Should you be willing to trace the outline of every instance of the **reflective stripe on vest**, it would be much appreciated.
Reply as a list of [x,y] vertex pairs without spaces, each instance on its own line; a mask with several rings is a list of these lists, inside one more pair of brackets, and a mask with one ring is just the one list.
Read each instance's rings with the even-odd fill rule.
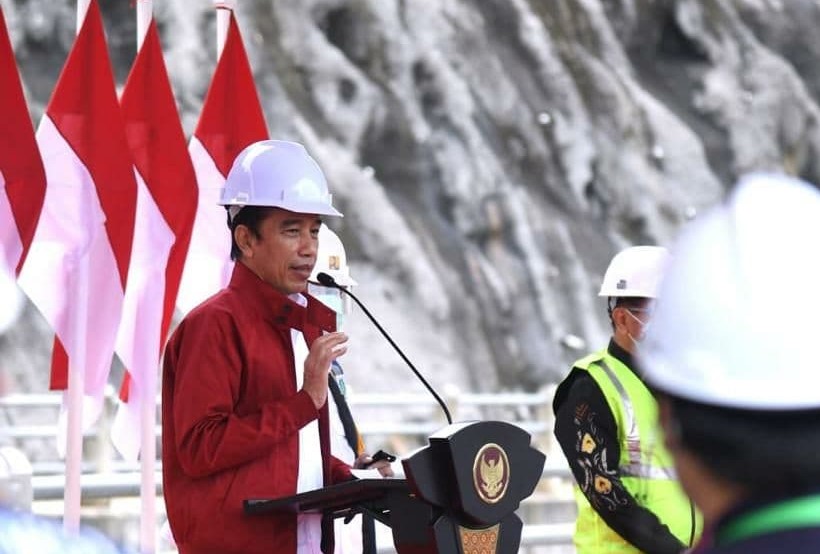
[[643,463],[640,433],[638,427],[632,402],[623,385],[612,368],[607,364],[606,359],[603,358],[597,362],[607,375],[620,397],[621,404],[627,421],[627,429],[626,436],[628,463],[620,467],[622,475],[646,479],[669,480],[676,480],[677,476],[673,467],[660,467]]

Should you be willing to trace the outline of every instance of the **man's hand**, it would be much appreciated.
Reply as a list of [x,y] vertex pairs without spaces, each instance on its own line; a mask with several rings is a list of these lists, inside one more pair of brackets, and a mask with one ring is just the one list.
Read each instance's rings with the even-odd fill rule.
[[335,332],[326,334],[314,340],[310,347],[309,353],[305,360],[304,371],[303,389],[309,394],[317,410],[326,403],[328,388],[328,374],[332,361],[345,353],[347,349],[345,345],[348,339],[347,335],[341,332]]
[[393,477],[394,473],[391,468],[390,461],[387,459],[374,460],[372,456],[368,454],[361,454],[356,460],[354,464],[354,469],[378,469],[382,477]]

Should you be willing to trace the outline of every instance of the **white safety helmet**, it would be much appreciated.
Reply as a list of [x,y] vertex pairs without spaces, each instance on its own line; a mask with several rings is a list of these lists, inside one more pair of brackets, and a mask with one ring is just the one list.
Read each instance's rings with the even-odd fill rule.
[[343,216],[332,204],[332,198],[323,172],[301,144],[278,140],[266,140],[250,144],[237,156],[228,175],[218,205],[230,206],[231,219],[243,206],[268,206],[281,208],[292,212],[333,216]]
[[328,274],[333,277],[337,284],[348,287],[357,285],[356,281],[351,278],[344,246],[339,236],[326,225],[322,224],[319,231],[317,256],[316,263],[309,280],[316,281],[318,273],[323,272]]
[[817,378],[818,317],[820,310],[820,192],[809,184],[785,176],[753,175],[741,180],[728,201],[694,222],[684,231],[674,251],[673,260],[662,284],[652,323],[639,354],[646,379],[659,389],[673,395],[710,405],[758,410],[820,409],[820,387],[815,386]]
[[655,246],[635,246],[624,249],[614,256],[607,269],[598,296],[613,297],[633,297],[656,298],[658,287],[669,260],[670,256],[666,248]]

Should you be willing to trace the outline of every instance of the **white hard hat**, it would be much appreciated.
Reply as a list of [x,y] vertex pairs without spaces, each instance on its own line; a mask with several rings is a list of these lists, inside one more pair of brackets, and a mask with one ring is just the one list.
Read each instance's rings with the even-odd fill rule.
[[675,248],[673,260],[660,289],[658,303],[639,355],[647,380],[666,393],[711,405],[762,410],[820,409],[820,387],[815,386],[817,375],[818,316],[820,309],[820,192],[809,184],[786,176],[755,175],[742,179],[729,200],[690,225]]
[[251,144],[237,156],[227,177],[218,205],[233,206],[268,206],[281,208],[292,212],[333,216],[343,216],[332,206],[332,196],[329,192],[325,176],[317,164],[300,143],[277,140],[266,140]]
[[355,286],[358,284],[350,276],[349,268],[347,264],[346,254],[344,246],[337,234],[324,224],[322,224],[319,231],[317,258],[310,280],[316,281],[318,273],[323,272],[329,274],[340,286]]
[[655,298],[657,294],[657,289],[670,257],[666,248],[655,246],[635,246],[624,249],[613,257],[605,273],[598,296],[615,297],[634,297]]

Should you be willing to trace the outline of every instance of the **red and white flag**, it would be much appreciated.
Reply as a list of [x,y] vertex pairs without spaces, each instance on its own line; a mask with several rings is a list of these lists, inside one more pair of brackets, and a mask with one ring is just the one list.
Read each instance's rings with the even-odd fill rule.
[[0,7],[0,88],[0,175],[0,271],[12,276],[19,274],[28,252],[40,215],[45,194],[46,178],[19,76],[3,13]]
[[19,283],[55,331],[56,336],[52,362],[51,389],[67,389],[69,361],[73,371],[78,360],[85,360],[81,367],[86,397],[93,401],[82,411],[86,426],[98,417],[111,364],[117,330],[119,325],[132,245],[136,198],[136,183],[125,137],[97,0],[91,0],[79,33],[60,76],[36,135],[45,167],[47,183],[44,206],[28,257],[20,275]]
[[114,444],[125,459],[136,460],[140,450],[141,406],[147,395],[155,396],[160,355],[169,329],[196,212],[197,192],[196,180],[163,58],[156,23],[151,21],[125,86],[120,101],[127,138],[135,165],[137,185],[137,213],[128,283],[116,351],[128,371],[121,395],[122,401],[113,425],[112,436]]
[[235,17],[231,12],[227,37],[206,97],[197,127],[189,145],[189,149],[196,173],[199,190],[199,199],[192,238],[176,305],[185,313],[228,284],[233,265],[230,259],[231,240],[227,225],[227,215],[224,207],[217,205],[226,177],[235,158],[248,144],[269,138],[267,127],[259,100],[250,66]]

